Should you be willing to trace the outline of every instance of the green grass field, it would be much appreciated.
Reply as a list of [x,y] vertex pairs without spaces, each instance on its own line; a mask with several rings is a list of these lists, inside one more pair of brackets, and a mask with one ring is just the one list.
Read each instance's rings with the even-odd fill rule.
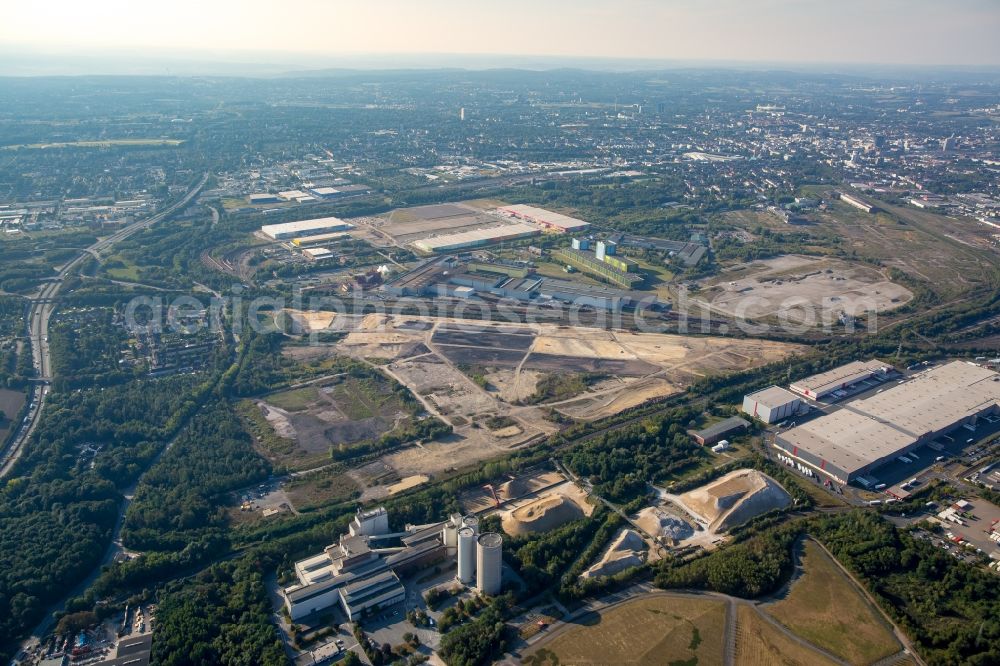
[[557,666],[615,664],[633,664],[665,666],[714,666],[723,664],[723,640],[725,624],[725,605],[718,601],[669,595],[656,595],[636,599],[599,614],[591,614],[574,621],[579,626],[559,634],[549,641],[542,641],[524,660],[530,666]]
[[287,484],[285,488],[287,497],[297,510],[304,511],[323,506],[332,503],[346,500],[357,494],[360,490],[359,485],[345,473],[342,465],[337,465],[295,479]]
[[788,597],[765,608],[772,616],[802,638],[853,664],[867,665],[900,651],[901,647],[883,617],[868,602],[824,551],[813,540],[806,540],[803,563],[804,574],[792,584]]
[[353,380],[348,380],[336,386],[333,390],[333,397],[339,409],[351,420],[360,420],[370,418],[374,416],[381,397],[376,393],[377,387],[366,387],[364,382]]
[[305,411],[319,399],[318,391],[313,385],[301,388],[277,393],[267,396],[266,401],[270,404],[290,412],[298,412]]
[[834,666],[838,663],[818,652],[793,640],[762,618],[754,608],[748,605],[742,604],[737,609],[737,636],[734,663],[738,666]]

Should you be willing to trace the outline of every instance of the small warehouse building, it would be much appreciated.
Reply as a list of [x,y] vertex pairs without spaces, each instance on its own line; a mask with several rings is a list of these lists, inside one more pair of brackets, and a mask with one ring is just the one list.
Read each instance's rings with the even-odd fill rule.
[[797,413],[802,403],[801,398],[787,390],[776,386],[772,386],[745,396],[743,402],[742,411],[767,424],[777,423],[784,420]]
[[747,420],[737,416],[733,416],[709,426],[701,430],[689,432],[698,444],[703,445],[713,445],[719,442],[725,438],[739,432],[746,430],[750,424]]

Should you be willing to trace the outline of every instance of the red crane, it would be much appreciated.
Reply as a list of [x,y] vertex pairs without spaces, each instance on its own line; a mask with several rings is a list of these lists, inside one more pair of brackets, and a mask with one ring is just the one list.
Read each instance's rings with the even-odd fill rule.
[[494,487],[492,484],[487,484],[482,487],[488,490],[492,496],[495,502],[497,507],[500,507],[501,503],[498,497]]

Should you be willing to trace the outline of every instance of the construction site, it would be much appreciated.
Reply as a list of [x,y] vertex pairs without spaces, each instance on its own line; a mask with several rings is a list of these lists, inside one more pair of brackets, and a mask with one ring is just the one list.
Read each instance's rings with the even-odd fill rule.
[[[302,321],[313,322],[321,332],[340,332],[343,336],[339,341],[317,347],[309,352],[352,357],[378,366],[379,371],[406,387],[428,412],[454,427],[456,436],[440,461],[448,468],[528,444],[559,429],[545,414],[549,408],[573,419],[592,420],[616,414],[625,409],[682,392],[698,378],[758,367],[801,351],[799,346],[771,341],[639,333],[538,323],[525,324],[497,323],[441,317],[373,314],[361,316],[336,314],[333,318],[299,315]],[[390,464],[404,466],[403,475],[433,473],[436,443],[428,443],[418,452],[401,452],[390,456]]]
[[811,309],[816,318],[812,325],[823,325],[821,314],[830,318],[834,324],[842,317],[854,317],[873,311],[881,313],[901,307],[911,300],[914,295],[906,287],[891,281],[883,269],[831,259],[793,255],[784,256],[737,265],[699,283],[699,291],[692,301],[710,310],[728,316],[739,316],[749,319],[761,319],[804,308]]

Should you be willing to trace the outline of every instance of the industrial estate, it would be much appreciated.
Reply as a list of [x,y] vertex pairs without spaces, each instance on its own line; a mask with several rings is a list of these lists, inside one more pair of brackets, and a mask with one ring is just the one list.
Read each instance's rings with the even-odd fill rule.
[[22,666],[233,666],[569,664],[946,666],[1000,664],[1000,95],[997,77],[981,71],[825,74],[815,71],[673,69],[660,71],[348,70],[265,77],[0,78],[0,328],[0,663]]

